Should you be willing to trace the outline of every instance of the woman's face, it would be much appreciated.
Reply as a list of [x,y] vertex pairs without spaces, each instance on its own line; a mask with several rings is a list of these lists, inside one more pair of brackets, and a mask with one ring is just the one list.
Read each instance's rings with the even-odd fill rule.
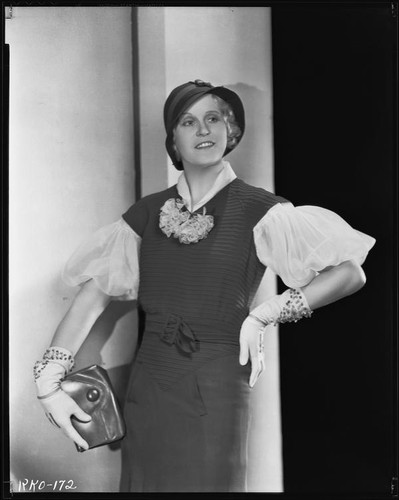
[[182,114],[174,131],[174,137],[175,145],[181,157],[184,167],[190,166],[205,167],[211,166],[220,163],[223,157],[227,144],[227,130],[223,115],[216,100],[210,95],[206,95],[191,106],[186,112]]

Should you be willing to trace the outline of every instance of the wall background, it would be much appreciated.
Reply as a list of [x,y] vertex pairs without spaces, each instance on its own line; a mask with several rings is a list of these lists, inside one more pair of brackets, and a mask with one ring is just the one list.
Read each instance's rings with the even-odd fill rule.
[[[9,208],[10,282],[10,415],[11,463],[14,487],[18,491],[18,481],[25,478],[52,483],[56,480],[73,479],[78,491],[117,491],[119,478],[119,452],[103,447],[81,454],[77,453],[73,444],[48,423],[35,396],[32,368],[49,344],[56,326],[68,308],[76,290],[65,286],[60,280],[60,271],[65,261],[78,244],[100,226],[114,221],[134,200],[134,184],[132,128],[131,8],[105,8],[13,7],[13,19],[6,21],[6,41],[10,46],[10,204]],[[132,304],[114,304],[108,309],[95,326],[77,358],[77,369],[98,362],[109,370],[114,381],[118,382],[123,366],[132,358],[135,320]]]
[[[48,345],[59,321],[68,308],[76,291],[65,287],[59,278],[62,265],[77,245],[99,227],[115,220],[134,200],[133,92],[139,91],[140,117],[140,142],[143,195],[165,188],[175,182],[178,175],[165,153],[162,111],[166,96],[176,85],[197,78],[228,86],[241,95],[247,114],[246,133],[237,150],[227,157],[238,175],[246,181],[273,191],[271,44],[270,8],[186,7],[137,8],[139,89],[132,89],[132,13],[129,7],[63,8],[13,7],[13,20],[7,20],[7,42],[10,46],[10,321],[11,467],[16,486],[24,478],[46,480],[73,479],[78,491],[118,491],[120,461],[119,450],[105,447],[82,454],[47,422],[35,397],[31,368]],[[266,372],[254,390],[254,413],[249,458],[250,462],[249,491],[282,491],[282,482],[278,350],[277,332],[272,327],[266,338]],[[131,303],[113,303],[98,321],[77,358],[77,368],[98,362],[108,369],[118,391],[123,392],[127,365],[134,352],[136,316]],[[267,273],[257,300],[275,292],[275,278]]]

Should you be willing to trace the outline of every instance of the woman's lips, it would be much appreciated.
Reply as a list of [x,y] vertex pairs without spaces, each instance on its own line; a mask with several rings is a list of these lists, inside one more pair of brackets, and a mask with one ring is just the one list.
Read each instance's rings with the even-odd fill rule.
[[215,143],[211,141],[204,141],[195,146],[196,149],[204,149],[208,148],[213,147]]

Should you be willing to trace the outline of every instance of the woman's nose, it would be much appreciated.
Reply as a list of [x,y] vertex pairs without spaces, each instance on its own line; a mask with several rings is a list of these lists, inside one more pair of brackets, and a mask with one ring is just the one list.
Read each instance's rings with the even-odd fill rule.
[[208,135],[210,132],[208,127],[206,123],[204,122],[199,122],[197,133],[198,136]]

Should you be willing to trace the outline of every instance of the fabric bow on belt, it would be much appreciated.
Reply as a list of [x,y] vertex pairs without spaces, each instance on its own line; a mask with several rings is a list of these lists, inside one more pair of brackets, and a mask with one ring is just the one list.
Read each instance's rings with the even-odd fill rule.
[[190,353],[198,350],[198,342],[193,332],[189,326],[180,316],[173,314],[169,314],[163,330],[160,334],[161,339],[165,342],[170,345],[174,344],[185,353]]

